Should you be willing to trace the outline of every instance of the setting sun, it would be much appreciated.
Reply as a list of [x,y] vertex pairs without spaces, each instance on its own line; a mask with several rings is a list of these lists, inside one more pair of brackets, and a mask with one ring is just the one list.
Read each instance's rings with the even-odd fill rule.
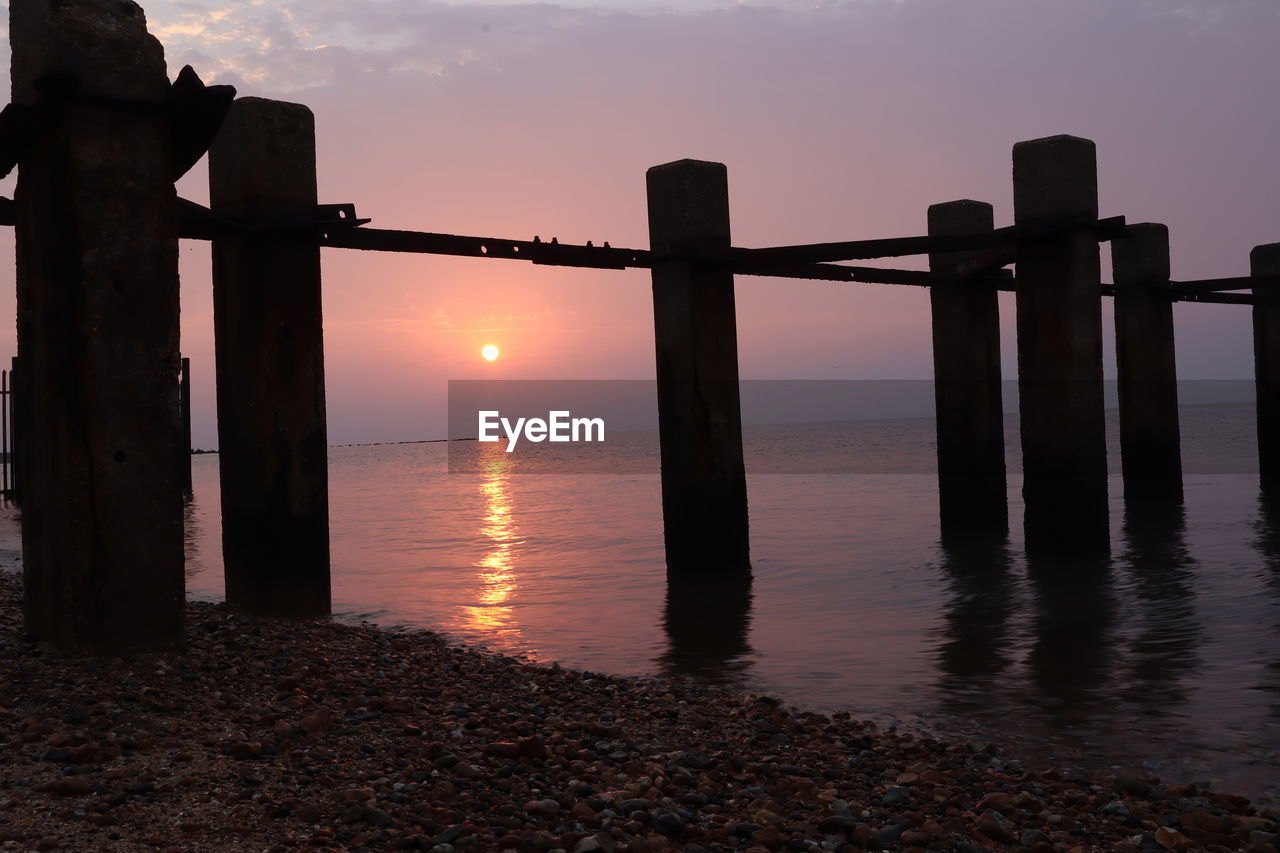
[[496,360],[500,355],[500,351],[498,347],[493,345],[487,345],[482,348],[481,353],[482,357],[487,360],[490,361]]

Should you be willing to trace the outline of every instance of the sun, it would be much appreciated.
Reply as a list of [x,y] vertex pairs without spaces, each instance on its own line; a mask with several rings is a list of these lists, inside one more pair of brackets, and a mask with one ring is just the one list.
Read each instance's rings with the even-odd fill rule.
[[489,361],[493,361],[497,359],[501,352],[497,346],[491,344],[484,346],[481,350],[481,354],[483,358]]

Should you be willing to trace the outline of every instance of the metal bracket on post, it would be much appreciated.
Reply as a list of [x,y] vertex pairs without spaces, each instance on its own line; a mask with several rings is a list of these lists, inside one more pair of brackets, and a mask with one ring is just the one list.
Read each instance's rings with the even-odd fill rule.
[[336,204],[319,204],[316,208],[316,218],[314,224],[323,231],[329,231],[339,228],[354,228],[371,222],[371,218],[357,218],[356,209],[354,203],[338,203]]
[[236,95],[235,87],[227,85],[206,86],[191,66],[187,65],[182,68],[170,87],[166,104],[171,130],[171,174],[175,182],[189,170],[204,156],[222,124]]
[[39,118],[34,108],[27,105],[10,103],[0,110],[0,179],[8,176],[32,145],[39,132],[40,126]]
[[140,113],[166,114],[170,125],[170,175],[175,182],[194,166],[205,153],[221,125],[236,94],[235,87],[227,85],[206,86],[191,66],[183,67],[172,83],[164,99],[128,98],[86,91],[79,76],[62,72],[46,74],[34,84],[41,97],[36,105],[8,104],[0,113],[0,178],[6,177],[37,141],[55,112],[72,103],[83,103]]
[[[356,228],[373,220],[357,217],[355,203],[317,204],[313,217],[304,221],[256,221],[221,215],[199,204],[179,197],[180,236],[184,238],[210,240],[218,237],[249,234],[278,233],[292,231],[314,230],[323,235]],[[0,208],[0,218],[4,209]]]

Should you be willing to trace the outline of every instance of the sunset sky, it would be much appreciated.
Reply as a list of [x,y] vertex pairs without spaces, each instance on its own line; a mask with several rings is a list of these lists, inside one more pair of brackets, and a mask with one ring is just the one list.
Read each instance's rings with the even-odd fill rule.
[[[997,226],[1011,222],[1010,150],[1015,141],[1060,133],[1089,137],[1099,144],[1101,213],[1169,224],[1174,278],[1245,275],[1253,245],[1280,240],[1280,57],[1280,5],[1273,0],[1200,2],[1166,0],[853,0],[837,3],[628,0],[560,3],[440,3],[423,0],[194,0],[146,5],[151,29],[166,45],[171,75],[188,62],[209,82],[234,84],[241,93],[301,101],[318,116],[321,201],[354,203],[378,227],[647,247],[643,173],[649,166],[689,156],[728,165],[735,246],[758,246],[924,233],[927,205],[966,196],[995,204]],[[486,378],[651,378],[653,373],[650,293],[645,271],[574,271],[495,260],[378,255],[326,249],[324,286],[330,439],[335,443],[440,437],[446,380]],[[930,371],[928,295],[923,289],[739,278],[740,371],[745,378],[927,378]],[[1180,374],[1187,379],[1251,377],[1248,308],[1182,304],[1177,311]],[[208,244],[183,243],[183,352],[194,360],[196,446],[214,447],[212,310]],[[14,354],[12,273],[4,274],[0,291],[0,357]],[[181,195],[206,202],[206,172],[201,163],[179,185]],[[1012,299],[1005,296],[1006,376],[1014,376]],[[0,233],[0,265],[12,270],[12,233]],[[492,363],[479,356],[486,343],[503,350]],[[0,194],[12,195],[13,177],[0,183]]]

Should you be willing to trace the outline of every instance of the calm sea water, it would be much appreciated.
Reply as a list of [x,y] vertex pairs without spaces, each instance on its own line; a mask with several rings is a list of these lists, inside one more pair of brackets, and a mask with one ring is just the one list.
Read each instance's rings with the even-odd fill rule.
[[[933,465],[933,421],[921,419],[747,429],[748,470],[795,470],[794,459],[810,458],[809,473],[749,475],[754,578],[748,586],[667,590],[663,559],[658,477],[654,474],[523,474],[506,469],[496,445],[473,445],[475,452],[496,454],[488,474],[449,474],[444,443],[339,447],[330,456],[334,601],[341,618],[432,629],[501,652],[620,674],[672,673],[737,683],[819,710],[848,709],[865,718],[1013,745],[1010,751],[1049,752],[1067,763],[1134,768],[1273,798],[1280,783],[1280,510],[1259,503],[1254,466],[1253,408],[1246,406],[1185,407],[1183,429],[1189,471],[1184,510],[1175,518],[1148,525],[1124,517],[1119,477],[1112,477],[1112,558],[1101,565],[1042,565],[1021,550],[1019,478],[1010,477],[1012,532],[1007,541],[959,550],[939,544],[935,478],[927,473],[823,474],[851,456],[893,461],[868,470],[929,471]],[[197,599],[221,597],[217,456],[194,457],[195,496],[188,515],[188,587]],[[652,452],[651,438],[639,437],[635,453]],[[1016,424],[1009,422],[1008,444],[1017,449]]]

